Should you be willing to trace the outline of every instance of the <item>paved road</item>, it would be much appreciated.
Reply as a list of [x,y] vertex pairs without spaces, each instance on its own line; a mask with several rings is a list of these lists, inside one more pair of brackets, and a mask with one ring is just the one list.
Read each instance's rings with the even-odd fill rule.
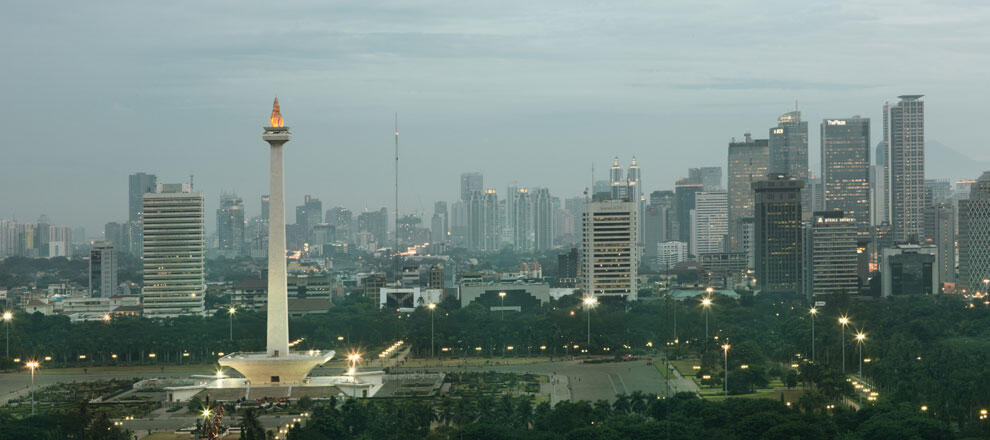
[[654,365],[648,365],[645,360],[596,364],[586,364],[579,361],[562,361],[507,365],[491,365],[472,367],[445,367],[449,371],[490,371],[555,375],[565,377],[561,382],[567,385],[573,400],[614,400],[616,395],[639,391],[653,395],[665,395],[667,388],[664,378]]

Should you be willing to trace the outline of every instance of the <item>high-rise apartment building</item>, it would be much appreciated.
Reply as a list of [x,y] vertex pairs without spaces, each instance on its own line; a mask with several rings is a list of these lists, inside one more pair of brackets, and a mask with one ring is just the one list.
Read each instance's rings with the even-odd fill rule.
[[802,199],[801,190],[805,184],[805,180],[780,174],[770,174],[767,180],[753,183],[755,195],[755,257],[756,275],[760,289],[769,293],[782,293],[795,294],[803,290],[803,260]]
[[204,194],[192,192],[191,184],[157,184],[157,192],[143,194],[144,214],[143,233],[143,278],[142,301],[144,317],[162,318],[204,313],[205,277],[204,265],[205,257]]
[[958,287],[969,292],[990,292],[990,244],[990,171],[986,171],[976,182],[971,184],[969,200],[959,200],[959,272]]
[[836,294],[853,295],[858,294],[859,280],[857,264],[858,257],[857,236],[858,220],[844,215],[841,211],[815,212],[811,224],[811,285],[813,295],[832,295]]
[[691,242],[691,253],[694,255],[709,254],[725,252],[725,243],[728,233],[728,210],[727,191],[703,191],[695,194],[695,209],[693,229],[693,236]]
[[884,105],[886,155],[890,222],[894,241],[917,241],[922,234],[922,211],[925,201],[924,181],[925,175],[924,105],[923,95],[902,95],[897,105]]
[[245,220],[243,199],[232,194],[225,194],[221,196],[219,208],[217,210],[217,231],[219,242],[219,251],[226,256],[235,256],[242,255],[245,239]]
[[357,216],[358,232],[365,232],[369,233],[371,238],[376,242],[378,246],[382,246],[387,243],[388,233],[388,210],[384,207],[375,211],[366,211]]
[[637,283],[638,269],[637,208],[634,202],[621,199],[594,200],[586,204],[583,215],[581,265],[582,286],[586,294],[601,298],[615,298],[635,301],[638,297]]
[[140,172],[129,175],[129,195],[128,200],[129,204],[128,217],[128,221],[135,222],[139,222],[142,218],[142,212],[143,194],[148,193],[152,193],[156,191],[157,179],[156,175]]
[[512,242],[516,250],[521,251],[528,251],[533,249],[533,228],[534,224],[533,217],[533,198],[528,188],[519,188],[510,196],[513,198],[512,207],[512,217],[509,219],[512,224],[511,230],[513,234]]
[[955,213],[951,202],[939,202],[923,209],[924,225],[921,243],[935,245],[938,253],[938,269],[940,281],[944,283],[955,283],[956,278],[955,273],[956,250],[955,241],[956,222]]
[[468,232],[467,239],[468,249],[474,251],[493,251],[498,249],[498,234],[500,228],[497,193],[493,188],[485,191],[476,191],[471,194],[468,201]]
[[760,180],[764,180],[769,172],[769,141],[765,139],[754,140],[748,132],[742,142],[733,141],[729,143],[728,150],[728,218],[730,234],[730,250],[741,251],[738,233],[739,229],[738,224],[740,218],[751,218],[754,214],[754,202],[753,183]]
[[114,296],[118,283],[118,265],[116,252],[113,245],[109,242],[105,241],[97,241],[93,243],[90,253],[89,264],[89,295],[93,298],[108,298]]
[[871,218],[870,211],[870,119],[855,116],[851,118],[823,120],[820,126],[821,140],[821,175],[824,192],[824,209],[830,211],[842,211],[846,217],[855,218],[858,233],[864,237],[869,235]]
[[477,191],[484,192],[484,179],[482,173],[478,172],[467,172],[460,175],[460,200],[466,202],[469,200],[472,194]]
[[657,268],[661,270],[668,270],[673,268],[679,263],[688,260],[688,250],[687,243],[676,241],[669,241],[658,244],[656,262]]
[[888,188],[887,181],[886,150],[886,141],[882,140],[876,147],[873,157],[873,164],[870,168],[871,208],[871,225],[875,227],[884,224],[889,224],[889,218],[888,207],[889,201],[887,193]]
[[536,251],[544,251],[553,248],[554,240],[554,217],[555,211],[549,189],[545,188],[534,188],[533,209],[534,231],[534,243]]
[[769,173],[784,174],[806,183],[802,190],[802,219],[809,219],[811,215],[811,188],[807,186],[809,175],[808,137],[808,125],[806,121],[801,121],[801,113],[796,110],[779,116],[777,126],[770,129],[769,144],[770,165]]

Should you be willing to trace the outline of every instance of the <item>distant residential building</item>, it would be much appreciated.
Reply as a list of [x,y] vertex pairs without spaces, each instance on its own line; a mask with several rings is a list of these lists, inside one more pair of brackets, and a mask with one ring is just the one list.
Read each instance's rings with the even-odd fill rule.
[[108,298],[115,295],[118,284],[118,265],[116,252],[114,246],[110,242],[104,241],[97,241],[93,243],[89,259],[89,296],[93,298]]
[[678,237],[675,237],[675,241],[680,241],[691,244],[692,226],[691,213],[695,209],[696,201],[696,194],[704,189],[701,183],[692,182],[688,179],[680,179],[675,185],[675,211],[677,216],[678,230]]
[[511,230],[513,234],[512,242],[516,250],[521,251],[528,251],[533,249],[533,241],[534,237],[533,230],[534,223],[533,218],[533,198],[528,188],[518,188],[515,192],[510,195],[512,198],[512,215],[509,220],[512,225]]
[[632,201],[607,199],[594,201],[586,204],[583,219],[582,261],[581,268],[582,286],[587,294],[597,297],[603,297],[633,300],[638,299],[637,281],[638,273],[639,249],[637,237],[637,205]]
[[243,199],[232,194],[226,194],[221,196],[219,208],[217,210],[217,231],[219,242],[219,251],[224,255],[229,257],[242,255],[245,239],[245,219]]
[[205,278],[204,262],[205,252],[204,199],[202,193],[194,193],[190,184],[158,184],[156,193],[144,193],[143,275],[142,304],[145,318],[162,318],[193,314],[200,315],[204,314]]
[[754,200],[753,183],[760,180],[765,180],[769,170],[769,141],[765,139],[755,140],[746,132],[744,141],[740,142],[733,141],[729,143],[728,150],[728,218],[730,234],[730,250],[741,250],[738,232],[740,228],[737,224],[741,218],[751,218],[754,214]]
[[902,95],[897,105],[884,105],[886,153],[890,221],[895,241],[916,241],[922,234],[922,211],[925,201],[925,190],[924,186],[925,174],[924,107],[923,95]]
[[642,220],[643,240],[645,252],[645,257],[655,261],[660,244],[672,238],[670,234],[671,225],[675,224],[674,195],[673,191],[654,191],[650,196],[650,203],[646,206]]
[[536,251],[545,251],[553,248],[554,242],[554,210],[549,189],[545,188],[536,188],[534,191],[533,206],[534,236],[534,246]]
[[973,292],[985,292],[990,291],[990,283],[984,280],[990,280],[990,171],[983,173],[979,179],[971,184],[969,199],[959,201],[959,272],[958,287]]
[[933,295],[939,293],[940,281],[938,277],[938,252],[936,246],[922,246],[915,244],[900,244],[882,250],[881,288],[883,297],[907,295]]
[[924,223],[922,243],[937,246],[939,265],[937,269],[939,273],[939,278],[942,283],[955,283],[956,279],[955,272],[956,253],[955,232],[956,220],[953,208],[951,202],[939,202],[932,206],[926,207],[923,211]]
[[857,234],[858,228],[858,219],[850,217],[846,217],[842,211],[823,211],[814,213],[811,225],[811,286],[813,295],[857,295],[859,287]]
[[379,247],[387,243],[388,233],[388,210],[384,207],[378,210],[363,212],[357,216],[358,232],[368,232]]
[[755,182],[753,186],[755,193],[755,251],[756,275],[760,289],[769,293],[785,293],[796,294],[804,289],[803,277],[804,263],[802,220],[802,190],[805,180],[781,174],[771,174],[769,180]]
[[711,192],[722,190],[722,168],[716,166],[714,167],[689,168],[688,179],[693,182],[702,184],[702,191]]
[[728,218],[727,193],[723,191],[704,192],[704,191],[696,193],[693,233],[691,244],[691,253],[696,255],[726,252],[725,244],[728,234]]
[[688,258],[688,248],[687,243],[676,241],[668,241],[659,244],[656,259],[658,269],[663,270],[668,270],[673,268],[679,263],[686,261]]
[[470,198],[472,193],[477,191],[481,192],[484,191],[484,179],[482,174],[478,172],[467,172],[460,175],[460,201],[467,202]]
[[128,180],[129,184],[128,199],[129,208],[128,213],[128,221],[135,222],[139,222],[142,220],[143,204],[143,195],[146,193],[152,193],[156,191],[157,183],[157,179],[156,175],[140,172],[130,175]]

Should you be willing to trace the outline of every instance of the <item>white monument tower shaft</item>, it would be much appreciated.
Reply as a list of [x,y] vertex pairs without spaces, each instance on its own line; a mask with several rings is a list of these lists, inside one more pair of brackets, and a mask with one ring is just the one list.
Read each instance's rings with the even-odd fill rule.
[[284,144],[292,138],[282,118],[277,97],[275,99],[269,126],[265,128],[262,139],[270,144],[270,193],[268,266],[267,343],[267,355],[273,357],[286,356],[289,352],[287,297],[285,205],[283,166],[283,154]]

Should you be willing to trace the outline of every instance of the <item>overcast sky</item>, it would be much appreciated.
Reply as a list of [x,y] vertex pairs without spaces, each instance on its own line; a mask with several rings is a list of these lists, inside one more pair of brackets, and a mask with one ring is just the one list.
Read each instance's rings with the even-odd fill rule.
[[400,210],[431,214],[434,200],[455,200],[461,171],[480,171],[501,196],[509,182],[548,187],[558,197],[576,196],[590,183],[592,162],[602,179],[613,156],[639,158],[646,190],[667,189],[692,166],[725,165],[727,141],[748,131],[763,139],[779,115],[798,104],[810,126],[812,171],[818,168],[818,124],[822,118],[861,115],[873,119],[873,145],[880,140],[881,105],[901,94],[926,94],[927,135],[972,158],[987,159],[986,124],[990,66],[990,9],[985,1],[705,1],[581,2],[570,0],[518,1],[268,2],[248,1],[33,1],[5,2],[0,20],[0,83],[3,91],[0,217],[29,221],[45,213],[56,223],[85,226],[93,236],[105,222],[127,219],[127,175],[138,170],[158,174],[160,183],[186,181],[191,173],[208,200],[208,229],[215,229],[215,208],[221,191],[235,191],[245,199],[249,216],[258,214],[258,195],[267,192],[267,146],[259,138],[276,94],[294,137],[287,147],[286,166],[289,221],[305,193],[321,198],[325,209],[341,204],[358,211],[392,204],[393,112],[398,112],[401,136]]

